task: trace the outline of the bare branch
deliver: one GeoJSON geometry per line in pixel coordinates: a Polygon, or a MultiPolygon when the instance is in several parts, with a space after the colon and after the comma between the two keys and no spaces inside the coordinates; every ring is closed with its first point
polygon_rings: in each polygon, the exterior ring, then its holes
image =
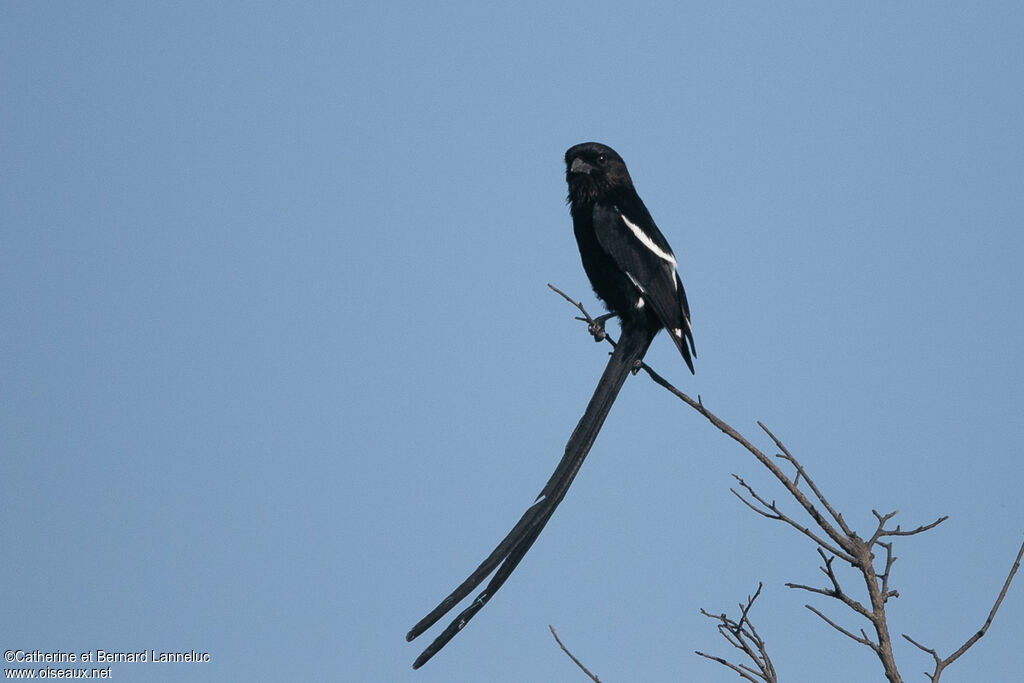
{"type": "Polygon", "coordinates": [[[710,655],[700,651],[695,651],[698,655],[714,661],[734,671],[744,679],[753,683],[777,683],[777,677],[772,663],[767,653],[765,645],[749,617],[749,613],[755,601],[760,594],[763,584],[759,583],[758,589],[753,596],[748,596],[746,604],[739,604],[740,616],[739,621],[734,621],[725,614],[714,615],[701,608],[702,615],[719,622],[718,631],[734,648],[738,649],[753,663],[753,667],[746,664],[735,664],[721,657],[710,655]]]}
{"type": "MultiPolygon", "coordinates": [[[[934,649],[928,648],[917,642],[906,634],[902,634],[904,638],[917,647],[932,656],[935,662],[936,667],[935,672],[941,672],[942,666],[942,661],[934,649]]],[[[929,678],[934,683],[938,680],[939,673],[932,673],[924,672],[925,676],[929,678]]]]}
{"type": "Polygon", "coordinates": [[[881,590],[883,594],[883,598],[886,600],[891,597],[899,597],[899,592],[894,590],[890,591],[888,587],[889,576],[893,565],[897,558],[892,552],[892,543],[887,543],[876,541],[876,544],[886,549],[886,563],[885,568],[881,576],[882,584],[881,590]]]}
{"type": "Polygon", "coordinates": [[[877,540],[877,538],[888,536],[912,536],[929,530],[937,526],[948,519],[948,516],[943,516],[928,524],[919,526],[913,530],[903,531],[899,525],[893,530],[886,530],[882,529],[883,523],[896,514],[897,510],[887,515],[879,515],[876,510],[871,510],[879,520],[879,526],[875,536],[872,540],[877,540]]]}
{"type": "Polygon", "coordinates": [[[756,506],[745,498],[733,488],[729,490],[743,503],[754,512],[767,518],[774,520],[781,521],[782,519],[781,515],[777,511],[764,510],[756,506]]]}
{"type": "Polygon", "coordinates": [[[1024,557],[1024,543],[1023,541],[1014,562],[1000,591],[982,627],[976,632],[959,648],[949,656],[944,659],[940,659],[935,650],[923,646],[906,634],[902,634],[904,638],[925,652],[932,655],[936,663],[934,673],[929,676],[933,683],[937,682],[943,670],[961,656],[981,638],[985,635],[994,619],[995,615],[1007,593],[1010,585],[1021,564],[1022,557],[1024,557]]]}
{"type": "Polygon", "coordinates": [[[857,642],[866,646],[877,652],[878,652],[878,645],[869,639],[862,629],[861,636],[856,636],[827,617],[821,612],[809,604],[805,604],[806,608],[815,614],[836,630],[857,642]]]}
{"type": "MultiPolygon", "coordinates": [[[[872,624],[876,638],[874,642],[862,628],[859,636],[841,627],[810,605],[805,606],[838,631],[875,652],[883,666],[887,680],[891,683],[901,683],[902,679],[895,665],[885,609],[888,600],[900,595],[889,587],[890,574],[896,559],[892,544],[881,540],[887,537],[911,536],[933,529],[948,518],[944,516],[932,522],[904,532],[898,524],[894,529],[885,527],[896,515],[896,511],[885,514],[872,510],[877,520],[876,527],[866,541],[847,525],[841,513],[833,507],[800,463],[762,422],[757,423],[782,453],[776,457],[787,462],[796,470],[792,477],[741,434],[707,408],[698,394],[696,401],[681,391],[644,363],[641,367],[653,381],[697,411],[714,426],[745,449],[769,470],[811,518],[824,537],[792,519],[773,502],[763,498],[739,476],[733,475],[749,495],[749,499],[734,489],[730,489],[746,506],[763,517],[788,524],[813,541],[825,564],[820,568],[832,584],[832,588],[817,588],[789,582],[785,585],[839,600],[872,624]],[[842,589],[832,567],[836,557],[860,571],[869,600],[868,604],[859,603],[842,589]],[[886,556],[884,568],[880,574],[874,566],[876,546],[885,549],[886,556]],[[806,482],[811,495],[800,488],[801,480],[806,482]]],[[[992,621],[1024,556],[1023,546],[983,627],[944,661],[932,650],[921,645],[905,634],[907,640],[935,658],[936,672],[929,677],[935,683],[944,667],[953,662],[984,635],[992,621]]],[[[755,662],[759,661],[745,634],[746,611],[741,604],[740,622],[731,622],[725,615],[715,616],[702,611],[707,617],[719,620],[719,631],[733,647],[740,649],[755,662]]],[[[581,311],[591,333],[598,340],[606,339],[613,347],[615,342],[604,334],[603,321],[608,316],[592,319],[581,304],[553,286],[548,286],[581,311]]],[[[735,671],[746,680],[768,680],[749,666],[732,664],[723,659],[698,652],[701,656],[717,661],[735,671]]]]}
{"type": "Polygon", "coordinates": [[[710,655],[699,650],[694,652],[696,654],[716,662],[736,672],[745,680],[750,681],[753,683],[758,683],[758,680],[738,666],[721,657],[710,655]]]}
{"type": "Polygon", "coordinates": [[[581,312],[584,317],[584,320],[589,324],[593,324],[595,321],[588,313],[581,302],[573,299],[560,289],[549,283],[546,285],[555,292],[562,296],[565,300],[576,307],[581,312]]]}
{"type": "Polygon", "coordinates": [[[549,624],[549,629],[561,649],[590,679],[596,683],[600,683],[600,679],[586,668],[568,649],[562,642],[552,625],[549,624]]]}
{"type": "Polygon", "coordinates": [[[770,513],[758,509],[733,490],[733,493],[756,512],[766,517],[787,523],[811,539],[819,546],[850,563],[854,563],[854,557],[820,538],[807,527],[800,524],[779,510],[774,501],[770,502],[758,495],[742,478],[733,473],[734,477],[762,507],[770,513]]]}
{"type": "MultiPolygon", "coordinates": [[[[775,463],[731,426],[705,407],[700,400],[695,401],[662,377],[644,362],[642,369],[650,376],[653,381],[661,386],[696,410],[717,428],[742,446],[773,474],[813,520],[818,527],[838,546],[849,554],[847,535],[839,529],[837,529],[825,518],[797,485],[795,481],[789,478],[775,463]]],[[[795,460],[791,458],[785,458],[795,464],[806,480],[806,474],[795,460]]],[[[843,554],[837,550],[835,554],[843,554]]]]}
{"type": "Polygon", "coordinates": [[[820,569],[829,578],[832,588],[820,588],[794,583],[786,583],[785,586],[794,589],[798,589],[836,599],[843,603],[855,612],[869,620],[873,620],[873,614],[858,601],[846,593],[842,588],[836,576],[832,567],[835,557],[827,557],[822,549],[818,547],[818,553],[822,557],[824,564],[820,569]]]}
{"type": "MultiPolygon", "coordinates": [[[[737,628],[742,628],[747,619],[748,613],[752,607],[754,602],[760,594],[764,584],[760,581],[758,588],[753,596],[748,596],[747,603],[746,605],[739,605],[741,609],[741,618],[737,624],[737,628]]],[[[751,629],[753,629],[753,625],[751,623],[751,629]]]]}
{"type": "Polygon", "coordinates": [[[783,458],[792,464],[797,472],[797,476],[793,479],[796,483],[801,476],[808,484],[812,491],[828,512],[840,527],[846,536],[850,536],[852,532],[847,526],[844,519],[831,505],[822,494],[814,482],[810,478],[802,466],[775,435],[760,421],[756,422],[761,428],[773,441],[782,452],[783,458]]]}

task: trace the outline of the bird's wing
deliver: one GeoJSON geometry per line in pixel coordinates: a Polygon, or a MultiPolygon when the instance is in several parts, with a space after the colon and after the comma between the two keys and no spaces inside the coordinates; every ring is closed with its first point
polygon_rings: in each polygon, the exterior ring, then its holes
{"type": "Polygon", "coordinates": [[[620,204],[609,206],[596,205],[594,211],[595,234],[601,247],[632,280],[645,304],[650,306],[679,346],[685,346],[692,335],[690,328],[688,304],[677,270],[676,259],[670,247],[639,198],[635,206],[620,204]]]}

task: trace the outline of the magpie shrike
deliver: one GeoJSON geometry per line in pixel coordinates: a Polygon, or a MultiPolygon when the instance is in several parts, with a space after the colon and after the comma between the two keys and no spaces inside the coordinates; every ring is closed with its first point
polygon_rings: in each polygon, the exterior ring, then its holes
{"type": "Polygon", "coordinates": [[[665,327],[692,373],[695,354],[687,299],[677,271],[677,259],[635,190],[624,161],[612,148],[591,141],[573,146],[565,154],[568,201],[583,266],[597,296],[605,303],[609,313],[598,320],[602,329],[606,319],[617,315],[621,324],[621,335],[584,414],[569,439],[563,457],[539,495],[510,532],[468,578],[406,634],[410,642],[433,625],[494,572],[486,587],[417,658],[412,668],[419,668],[445,646],[494,595],[526,554],[565,495],[589,451],[617,395],[631,371],[636,372],[656,333],[665,327]]]}

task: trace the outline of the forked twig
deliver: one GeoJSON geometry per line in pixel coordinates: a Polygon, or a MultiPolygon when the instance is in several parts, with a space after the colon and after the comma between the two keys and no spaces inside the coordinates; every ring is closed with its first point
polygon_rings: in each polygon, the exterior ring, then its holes
{"type": "Polygon", "coordinates": [[[925,647],[906,634],[902,634],[905,639],[923,651],[931,655],[935,662],[935,668],[932,674],[924,673],[933,683],[937,683],[943,670],[957,659],[986,634],[1003,600],[1016,573],[1020,567],[1024,550],[1024,543],[1023,541],[1014,562],[1000,591],[982,627],[969,638],[954,652],[944,659],[940,658],[934,649],[925,647]]]}
{"type": "Polygon", "coordinates": [[[734,671],[742,678],[753,683],[777,683],[777,676],[773,665],[767,653],[765,644],[750,619],[749,614],[754,602],[761,593],[762,585],[761,582],[753,596],[748,596],[746,604],[740,604],[740,617],[738,621],[731,620],[726,614],[714,615],[703,609],[700,610],[703,615],[719,622],[718,631],[733,647],[741,651],[752,662],[753,667],[746,664],[736,664],[721,657],[697,651],[696,654],[716,662],[734,671]]]}

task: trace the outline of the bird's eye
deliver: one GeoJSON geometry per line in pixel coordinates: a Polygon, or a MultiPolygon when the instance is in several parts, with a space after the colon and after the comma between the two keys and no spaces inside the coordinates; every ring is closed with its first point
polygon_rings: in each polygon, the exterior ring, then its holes
{"type": "Polygon", "coordinates": [[[602,153],[597,156],[597,162],[602,165],[606,163],[608,159],[606,155],[602,153]]]}

